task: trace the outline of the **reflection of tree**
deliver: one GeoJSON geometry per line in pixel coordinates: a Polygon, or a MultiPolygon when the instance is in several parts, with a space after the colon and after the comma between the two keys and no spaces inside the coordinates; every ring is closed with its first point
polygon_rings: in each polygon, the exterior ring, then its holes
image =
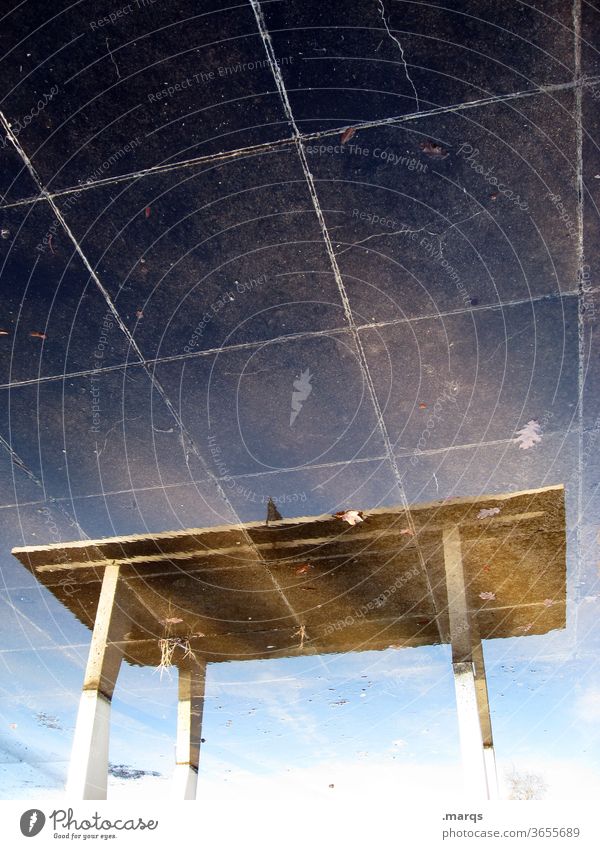
{"type": "Polygon", "coordinates": [[[535,773],[525,772],[518,772],[513,769],[512,773],[506,774],[507,781],[510,791],[508,799],[513,800],[539,800],[543,798],[548,788],[547,783],[541,775],[535,773]]]}

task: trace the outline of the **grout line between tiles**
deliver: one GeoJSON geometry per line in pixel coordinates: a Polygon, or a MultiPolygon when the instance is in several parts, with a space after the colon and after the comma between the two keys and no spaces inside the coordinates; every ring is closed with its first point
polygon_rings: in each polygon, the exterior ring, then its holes
{"type": "MultiPolygon", "coordinates": [[[[315,331],[302,331],[257,341],[244,342],[226,346],[191,352],[122,363],[97,369],[92,369],[34,378],[0,384],[0,390],[90,376],[133,368],[158,365],[264,347],[267,344],[282,344],[292,341],[302,341],[317,338],[325,338],[350,332],[349,328],[343,326],[315,331]]],[[[496,304],[484,304],[410,317],[405,317],[356,325],[358,331],[378,330],[384,328],[480,312],[502,310],[509,307],[526,305],[571,297],[578,298],[579,290],[542,294],[537,296],[500,302],[496,304]]]]}
{"type": "MultiPolygon", "coordinates": [[[[75,496],[61,496],[50,499],[51,503],[77,503],[96,498],[104,498],[125,495],[134,496],[139,493],[164,492],[182,487],[192,488],[212,481],[208,478],[187,479],[170,483],[126,489],[107,490],[75,496]]],[[[485,449],[514,443],[514,436],[500,439],[458,444],[422,450],[395,452],[395,457],[400,460],[416,456],[423,458],[463,451],[478,449],[485,449]]],[[[310,472],[320,470],[340,468],[350,465],[354,466],[376,462],[380,463],[388,460],[387,454],[382,454],[303,466],[302,471],[310,472]]],[[[273,477],[280,474],[292,473],[298,470],[297,467],[284,467],[266,471],[233,473],[229,476],[220,476],[215,479],[224,482],[231,479],[242,480],[260,477],[273,477]]],[[[34,507],[48,502],[41,500],[36,501],[0,504],[0,510],[22,507],[34,507]]],[[[546,439],[568,435],[579,435],[577,428],[567,431],[550,431],[543,433],[546,439]]],[[[583,434],[600,433],[600,429],[584,429],[583,434]]]]}
{"type": "MultiPolygon", "coordinates": [[[[177,170],[211,165],[218,162],[267,153],[296,146],[296,137],[285,138],[233,150],[189,158],[180,162],[162,164],[120,175],[65,188],[54,192],[43,191],[38,195],[4,204],[0,204],[0,209],[8,209],[61,198],[73,194],[136,180],[145,177],[172,172],[177,170]]],[[[304,142],[317,141],[324,138],[339,136],[349,129],[357,131],[386,126],[393,126],[445,114],[458,113],[464,111],[541,95],[549,95],[600,83],[600,75],[563,83],[559,83],[506,94],[491,95],[477,100],[437,107],[428,110],[361,122],[351,125],[316,131],[312,133],[301,133],[296,126],[298,140],[304,142]]]]}
{"type": "Polygon", "coordinates": [[[179,162],[163,164],[112,177],[108,177],[59,190],[0,205],[0,209],[14,208],[47,200],[48,198],[59,199],[70,195],[115,185],[125,182],[131,182],[144,177],[164,174],[184,169],[205,166],[210,166],[220,161],[227,160],[273,152],[279,148],[292,147],[293,139],[288,138],[242,148],[190,158],[179,162]]]}

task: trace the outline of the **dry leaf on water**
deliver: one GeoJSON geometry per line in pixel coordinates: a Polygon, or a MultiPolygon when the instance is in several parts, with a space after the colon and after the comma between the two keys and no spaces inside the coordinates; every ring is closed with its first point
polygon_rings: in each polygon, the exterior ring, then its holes
{"type": "Polygon", "coordinates": [[[295,572],[297,575],[301,575],[306,574],[313,568],[310,564],[301,564],[296,568],[295,572]]]}
{"type": "Polygon", "coordinates": [[[350,525],[355,525],[359,523],[364,521],[363,511],[351,510],[345,511],[340,511],[333,515],[336,518],[338,518],[346,522],[350,525]]]}
{"type": "Polygon", "coordinates": [[[414,536],[414,531],[413,531],[409,528],[405,528],[401,530],[400,533],[402,535],[414,536]]]}
{"type": "Polygon", "coordinates": [[[423,153],[431,158],[444,159],[448,156],[448,151],[438,144],[430,140],[420,142],[420,147],[423,153]]]}
{"type": "Polygon", "coordinates": [[[341,139],[341,143],[344,144],[350,140],[355,134],[356,133],[356,129],[352,127],[350,127],[342,134],[341,139]]]}
{"type": "Polygon", "coordinates": [[[31,331],[29,335],[34,338],[38,338],[44,340],[47,338],[46,334],[42,333],[38,331],[31,331]]]}
{"type": "Polygon", "coordinates": [[[495,600],[496,596],[494,592],[490,592],[486,591],[481,593],[480,592],[479,597],[484,600],[495,600]]]}
{"type": "Polygon", "coordinates": [[[537,420],[532,419],[522,428],[516,432],[516,436],[513,440],[514,442],[519,444],[519,448],[526,450],[541,442],[542,435],[541,432],[541,428],[537,420]]]}

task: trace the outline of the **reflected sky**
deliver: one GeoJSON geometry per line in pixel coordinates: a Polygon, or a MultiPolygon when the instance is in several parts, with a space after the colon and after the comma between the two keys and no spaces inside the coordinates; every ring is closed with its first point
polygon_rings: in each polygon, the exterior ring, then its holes
{"type": "MultiPolygon", "coordinates": [[[[9,15],[0,59],[6,81],[1,142],[0,269],[3,305],[0,329],[0,798],[61,796],[91,632],[10,554],[12,547],[263,521],[271,497],[284,518],[510,493],[558,484],[565,486],[567,561],[567,628],[484,642],[497,762],[505,797],[511,773],[542,775],[548,798],[597,798],[600,782],[598,441],[600,437],[597,255],[598,115],[597,12],[585,4],[577,33],[565,4],[552,4],[552,15],[461,0],[445,10],[422,3],[393,5],[387,22],[402,41],[407,66],[383,24],[378,5],[289,1],[262,4],[289,102],[281,98],[250,3],[230,9],[215,0],[139,9],[101,31],[90,25],[113,10],[108,0],[59,12],[54,20],[36,0],[9,15]],[[59,87],[39,113],[24,121],[39,95],[59,87]],[[517,435],[533,421],[539,438],[530,445],[517,435]]],[[[450,647],[433,645],[209,666],[198,798],[284,795],[429,793],[443,799],[463,791],[450,647]]],[[[124,664],[113,703],[109,794],[162,799],[174,767],[176,676],[124,664]]]]}

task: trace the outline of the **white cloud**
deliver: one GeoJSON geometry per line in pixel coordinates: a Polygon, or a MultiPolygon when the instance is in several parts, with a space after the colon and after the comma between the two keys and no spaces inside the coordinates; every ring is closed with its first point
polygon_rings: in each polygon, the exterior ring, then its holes
{"type": "Polygon", "coordinates": [[[578,719],[587,723],[598,723],[600,720],[600,687],[596,686],[591,686],[579,695],[575,704],[575,712],[578,719]]]}

